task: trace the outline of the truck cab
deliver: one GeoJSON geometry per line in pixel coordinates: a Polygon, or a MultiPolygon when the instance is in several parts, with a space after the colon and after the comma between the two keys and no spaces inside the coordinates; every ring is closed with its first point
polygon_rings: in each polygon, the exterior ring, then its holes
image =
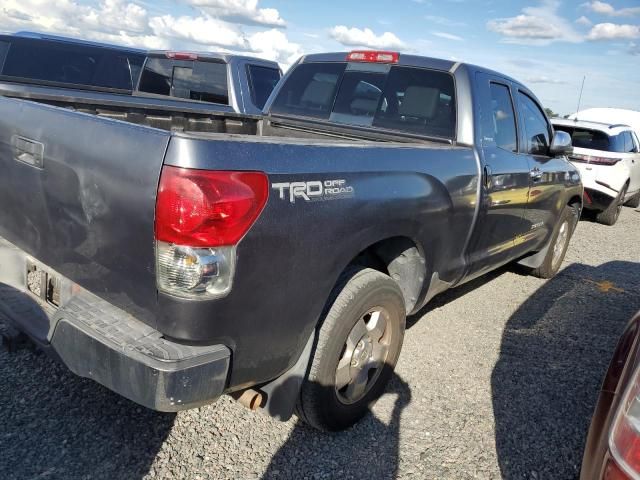
{"type": "Polygon", "coordinates": [[[28,32],[20,32],[14,35],[0,35],[0,84],[30,86],[35,94],[41,90],[37,87],[58,87],[67,89],[154,98],[170,98],[183,102],[199,102],[214,105],[220,110],[248,114],[260,114],[266,101],[282,74],[278,63],[258,58],[229,54],[158,51],[151,51],[28,32]]]}

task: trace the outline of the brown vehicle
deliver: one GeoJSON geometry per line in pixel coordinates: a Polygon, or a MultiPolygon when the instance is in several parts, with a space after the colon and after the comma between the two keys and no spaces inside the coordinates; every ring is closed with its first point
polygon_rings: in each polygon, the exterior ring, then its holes
{"type": "Polygon", "coordinates": [[[640,311],[628,324],[617,346],[606,375],[593,416],[587,439],[581,473],[581,480],[640,480],[640,311]]]}

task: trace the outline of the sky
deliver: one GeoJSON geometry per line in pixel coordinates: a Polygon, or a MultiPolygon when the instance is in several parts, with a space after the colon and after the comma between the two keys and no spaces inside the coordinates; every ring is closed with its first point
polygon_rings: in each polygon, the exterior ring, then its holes
{"type": "Polygon", "coordinates": [[[613,107],[640,110],[640,0],[582,1],[536,0],[438,0],[324,0],[320,2],[281,0],[0,0],[0,31],[11,32],[26,30],[53,33],[144,48],[236,52],[277,60],[285,70],[303,54],[365,48],[390,50],[473,63],[513,76],[533,90],[545,106],[562,115],[575,112],[583,77],[587,76],[581,107],[613,107]]]}

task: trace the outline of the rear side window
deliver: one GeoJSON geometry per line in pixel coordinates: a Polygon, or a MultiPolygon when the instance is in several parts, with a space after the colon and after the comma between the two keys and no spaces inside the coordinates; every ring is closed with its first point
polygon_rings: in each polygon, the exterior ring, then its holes
{"type": "Polygon", "coordinates": [[[139,69],[145,56],[105,48],[60,42],[29,40],[14,40],[8,50],[2,71],[2,75],[47,82],[100,87],[127,90],[132,90],[135,80],[132,76],[132,67],[139,69]]]}
{"type": "Polygon", "coordinates": [[[535,101],[525,94],[519,93],[518,95],[520,108],[524,123],[524,129],[527,141],[526,148],[527,153],[535,155],[548,155],[550,144],[550,137],[549,126],[545,116],[540,108],[535,101]]]}
{"type": "Polygon", "coordinates": [[[260,109],[262,109],[277,83],[280,79],[281,75],[278,69],[254,65],[248,65],[247,68],[250,90],[253,104],[260,109]]]}
{"type": "Polygon", "coordinates": [[[317,63],[299,65],[289,78],[273,104],[271,112],[277,114],[285,114],[316,118],[347,125],[380,127],[386,129],[426,136],[453,138],[455,126],[455,92],[453,78],[449,73],[418,68],[375,64],[317,63]]]}
{"type": "Polygon", "coordinates": [[[635,153],[636,151],[636,146],[635,146],[632,134],[630,131],[628,131],[623,133],[625,141],[625,145],[624,152],[627,153],[635,153]]]}
{"type": "Polygon", "coordinates": [[[220,62],[196,61],[187,61],[162,58],[149,58],[141,75],[139,87],[140,91],[148,93],[228,105],[227,64],[220,62]]]}
{"type": "Polygon", "coordinates": [[[492,117],[491,120],[492,131],[488,132],[483,132],[483,137],[493,138],[497,147],[508,151],[517,152],[517,135],[515,115],[513,105],[509,88],[504,84],[490,83],[492,117]]]}

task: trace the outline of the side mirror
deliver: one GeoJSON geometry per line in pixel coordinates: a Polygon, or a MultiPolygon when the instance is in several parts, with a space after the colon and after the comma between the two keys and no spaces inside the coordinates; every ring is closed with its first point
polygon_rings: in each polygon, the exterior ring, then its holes
{"type": "Polygon", "coordinates": [[[568,155],[573,152],[572,140],[570,135],[566,132],[562,131],[556,131],[555,133],[549,150],[550,156],[556,157],[559,156],[568,155]]]}

